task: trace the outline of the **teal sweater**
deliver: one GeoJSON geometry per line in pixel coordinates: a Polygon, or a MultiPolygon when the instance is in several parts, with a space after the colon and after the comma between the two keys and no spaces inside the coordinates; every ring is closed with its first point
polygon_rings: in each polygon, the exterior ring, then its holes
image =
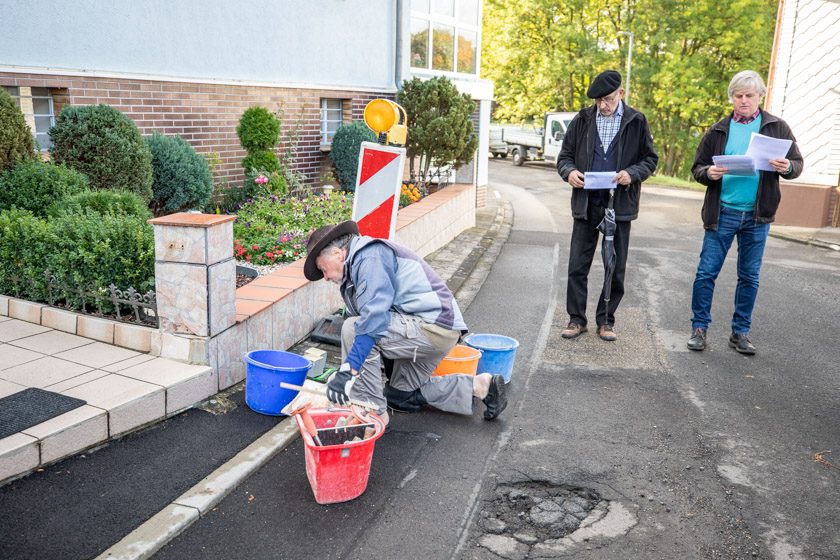
{"type": "MultiPolygon", "coordinates": [[[[759,174],[757,170],[753,176],[742,176],[724,175],[722,181],[721,202],[723,206],[733,210],[745,212],[753,211],[755,205],[759,179],[759,174]]],[[[741,124],[732,119],[725,149],[725,155],[742,155],[746,153],[753,132],[759,133],[762,118],[760,114],[755,120],[748,124],[741,124]]]]}

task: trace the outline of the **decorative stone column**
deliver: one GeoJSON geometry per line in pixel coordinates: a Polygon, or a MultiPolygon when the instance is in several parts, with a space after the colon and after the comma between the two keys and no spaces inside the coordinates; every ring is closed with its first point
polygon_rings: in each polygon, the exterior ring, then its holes
{"type": "Polygon", "coordinates": [[[148,220],[154,227],[155,249],[155,284],[160,331],[165,334],[188,335],[200,337],[213,337],[234,324],[236,319],[235,305],[236,275],[233,254],[233,222],[236,216],[193,213],[178,213],[148,220]]]}

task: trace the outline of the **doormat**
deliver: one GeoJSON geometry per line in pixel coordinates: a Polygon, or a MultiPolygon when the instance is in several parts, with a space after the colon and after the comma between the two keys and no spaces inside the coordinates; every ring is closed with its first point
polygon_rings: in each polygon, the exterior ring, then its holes
{"type": "Polygon", "coordinates": [[[87,401],[36,388],[27,388],[27,389],[0,399],[0,439],[7,437],[60,415],[86,404],[87,401]]]}

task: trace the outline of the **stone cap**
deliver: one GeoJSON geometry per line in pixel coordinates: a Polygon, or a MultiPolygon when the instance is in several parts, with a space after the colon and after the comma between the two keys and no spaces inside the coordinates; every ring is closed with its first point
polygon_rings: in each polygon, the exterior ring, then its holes
{"type": "Polygon", "coordinates": [[[148,220],[148,223],[153,225],[206,228],[236,220],[237,216],[233,215],[224,215],[182,212],[159,217],[148,220]]]}

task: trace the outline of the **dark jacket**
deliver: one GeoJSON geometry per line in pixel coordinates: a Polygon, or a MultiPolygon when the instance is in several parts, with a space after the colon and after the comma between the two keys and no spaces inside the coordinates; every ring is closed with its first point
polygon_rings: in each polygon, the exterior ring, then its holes
{"type": "MultiPolygon", "coordinates": [[[[627,186],[619,185],[615,191],[614,204],[617,221],[631,221],[638,217],[641,183],[649,177],[656,168],[658,157],[654,150],[652,139],[647,121],[643,114],[625,104],[619,131],[616,141],[618,142],[618,171],[626,170],[631,178],[631,184],[627,186]]],[[[569,173],[576,169],[583,173],[591,169],[595,144],[598,135],[595,118],[597,107],[591,106],[581,110],[572,121],[564,138],[557,162],[557,171],[563,179],[568,180],[569,173]]],[[[587,219],[588,191],[578,188],[572,189],[571,206],[573,219],[587,219]]]]}
{"type": "MultiPolygon", "coordinates": [[[[706,133],[699,144],[692,169],[694,179],[707,187],[701,214],[705,229],[717,230],[719,220],[722,180],[711,180],[706,173],[713,162],[712,156],[723,154],[727,141],[732,114],[712,126],[706,133]]],[[[759,180],[754,215],[756,223],[770,223],[774,221],[781,197],[778,172],[759,171],[759,180]]],[[[791,172],[783,177],[790,179],[798,177],[803,169],[804,162],[790,127],[780,118],[761,110],[761,120],[760,133],[774,138],[791,139],[793,143],[786,156],[793,166],[791,172]]]]}

